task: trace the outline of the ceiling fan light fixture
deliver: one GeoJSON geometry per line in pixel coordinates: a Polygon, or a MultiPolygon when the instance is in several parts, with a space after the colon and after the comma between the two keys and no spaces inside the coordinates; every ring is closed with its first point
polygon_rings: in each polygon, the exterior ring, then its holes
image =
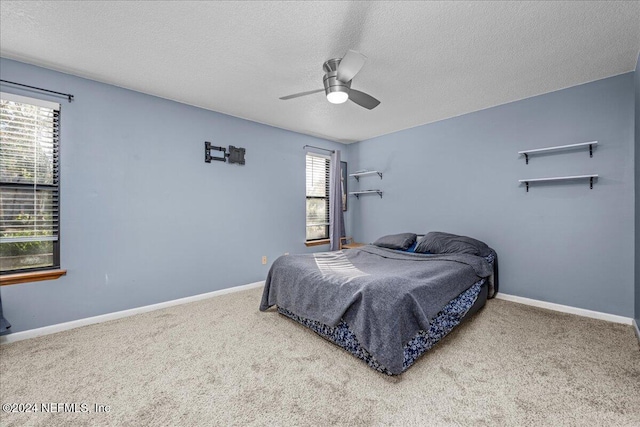
{"type": "Polygon", "coordinates": [[[327,93],[327,99],[330,103],[337,104],[341,104],[347,101],[349,97],[347,92],[339,91],[333,91],[335,92],[331,92],[327,93]]]}
{"type": "MultiPolygon", "coordinates": [[[[337,71],[333,70],[326,73],[323,79],[323,82],[327,99],[331,104],[341,104],[345,102],[349,99],[349,94],[351,83],[351,81],[343,82],[337,79],[337,71]]],[[[337,67],[340,62],[339,58],[325,62],[324,69],[327,70],[333,67],[337,67]]]]}
{"type": "MultiPolygon", "coordinates": [[[[333,104],[342,104],[349,100],[361,107],[371,110],[379,105],[380,101],[368,94],[351,88],[352,79],[360,70],[364,64],[367,58],[362,54],[350,49],[343,58],[335,58],[327,61],[322,65],[325,72],[323,79],[324,88],[327,100],[333,104]]],[[[317,93],[322,91],[322,89],[318,89],[285,96],[280,98],[282,100],[288,100],[317,93]]]]}

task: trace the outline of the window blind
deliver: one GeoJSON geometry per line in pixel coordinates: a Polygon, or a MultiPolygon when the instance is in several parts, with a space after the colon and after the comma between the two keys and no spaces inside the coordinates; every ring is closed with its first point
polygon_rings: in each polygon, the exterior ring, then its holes
{"type": "Polygon", "coordinates": [[[315,154],[307,153],[306,158],[306,240],[314,240],[325,239],[329,237],[329,184],[330,162],[329,158],[315,154]]]}
{"type": "MultiPolygon", "coordinates": [[[[0,235],[2,246],[3,270],[5,270],[5,254],[10,250],[6,244],[32,242],[56,242],[53,249],[51,244],[45,244],[40,248],[35,245],[31,245],[32,258],[45,252],[56,252],[57,247],[59,224],[59,104],[1,93],[0,98],[0,235]]],[[[24,246],[11,250],[25,253],[24,246]]],[[[55,255],[46,264],[56,264],[55,255]]]]}

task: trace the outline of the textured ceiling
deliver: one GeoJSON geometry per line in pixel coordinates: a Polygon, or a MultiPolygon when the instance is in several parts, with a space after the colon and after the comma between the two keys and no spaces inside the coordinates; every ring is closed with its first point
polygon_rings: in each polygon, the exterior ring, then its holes
{"type": "Polygon", "coordinates": [[[66,2],[32,1],[18,2],[3,0],[0,4],[0,55],[286,129],[342,142],[357,141],[633,70],[640,47],[640,2],[202,2],[100,1],[66,2]],[[278,97],[322,87],[322,64],[327,59],[341,56],[350,48],[361,52],[370,58],[353,82],[353,88],[372,94],[383,103],[371,112],[349,102],[337,106],[327,102],[323,92],[285,102],[278,97]]]}

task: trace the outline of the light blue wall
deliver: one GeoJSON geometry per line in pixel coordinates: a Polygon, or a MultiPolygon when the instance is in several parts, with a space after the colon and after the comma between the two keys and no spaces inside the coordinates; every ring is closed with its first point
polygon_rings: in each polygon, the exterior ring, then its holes
{"type": "Polygon", "coordinates": [[[635,120],[635,148],[634,152],[635,164],[635,313],[636,323],[640,326],[640,54],[636,66],[634,76],[635,120]]]}
{"type": "MultiPolygon", "coordinates": [[[[96,82],[0,58],[0,74],[3,79],[74,94],[75,102],[61,101],[61,261],[68,274],[58,280],[2,287],[4,315],[13,325],[14,332],[141,306],[263,280],[272,261],[285,252],[298,253],[312,250],[305,247],[305,144],[341,149],[342,145],[96,82]],[[204,140],[220,146],[234,145],[247,148],[246,166],[204,162],[204,140]],[[268,255],[269,265],[261,265],[261,255],[268,255]]],[[[36,96],[25,91],[3,86],[3,91],[36,96]]]]}
{"type": "MultiPolygon", "coordinates": [[[[358,241],[370,241],[389,232],[443,230],[478,237],[493,246],[501,256],[501,292],[632,317],[634,313],[634,137],[634,72],[346,146],[1,58],[0,78],[73,93],[77,99],[70,104],[62,99],[62,222],[61,227],[62,263],[69,273],[59,280],[2,287],[4,314],[12,323],[14,332],[145,305],[263,280],[273,259],[285,252],[298,253],[312,250],[304,246],[304,144],[341,149],[350,169],[377,168],[384,172],[384,180],[372,176],[349,182],[350,190],[381,187],[385,192],[383,199],[373,195],[349,200],[348,228],[358,241]],[[533,157],[528,166],[517,155],[518,150],[598,139],[600,144],[592,159],[583,151],[533,157]],[[521,178],[593,172],[602,175],[592,191],[586,183],[534,186],[528,194],[516,181],[521,178]],[[230,144],[247,148],[247,166],[202,162],[204,140],[225,146],[230,144]],[[262,254],[270,257],[267,267],[260,264],[262,254]]],[[[636,280],[635,315],[640,318],[640,293],[636,280]]],[[[2,91],[36,96],[4,85],[2,91]]]]}
{"type": "Polygon", "coordinates": [[[355,210],[353,228],[355,238],[368,243],[385,234],[405,231],[424,232],[438,230],[467,235],[481,239],[497,250],[500,258],[501,289],[504,293],[630,317],[634,316],[634,99],[633,94],[634,72],[363,141],[348,147],[352,169],[375,168],[385,172],[383,181],[375,177],[361,178],[360,189],[379,187],[385,191],[382,199],[374,195],[350,201],[355,210]],[[532,157],[528,166],[516,153],[520,150],[592,141],[600,144],[591,159],[586,150],[532,157]],[[528,194],[517,179],[581,174],[598,173],[601,177],[592,190],[583,182],[532,186],[528,194]]]}

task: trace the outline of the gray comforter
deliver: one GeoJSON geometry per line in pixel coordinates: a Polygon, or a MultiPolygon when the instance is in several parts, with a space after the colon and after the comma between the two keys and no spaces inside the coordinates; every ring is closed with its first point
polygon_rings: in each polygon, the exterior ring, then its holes
{"type": "Polygon", "coordinates": [[[395,375],[401,373],[404,355],[403,350],[405,344],[421,330],[428,330],[430,320],[451,300],[480,280],[493,274],[491,266],[484,258],[468,254],[426,255],[400,252],[368,245],[361,248],[335,252],[282,256],[274,262],[267,277],[260,307],[261,312],[276,304],[300,316],[335,327],[343,318],[360,343],[380,363],[395,375]]]}

